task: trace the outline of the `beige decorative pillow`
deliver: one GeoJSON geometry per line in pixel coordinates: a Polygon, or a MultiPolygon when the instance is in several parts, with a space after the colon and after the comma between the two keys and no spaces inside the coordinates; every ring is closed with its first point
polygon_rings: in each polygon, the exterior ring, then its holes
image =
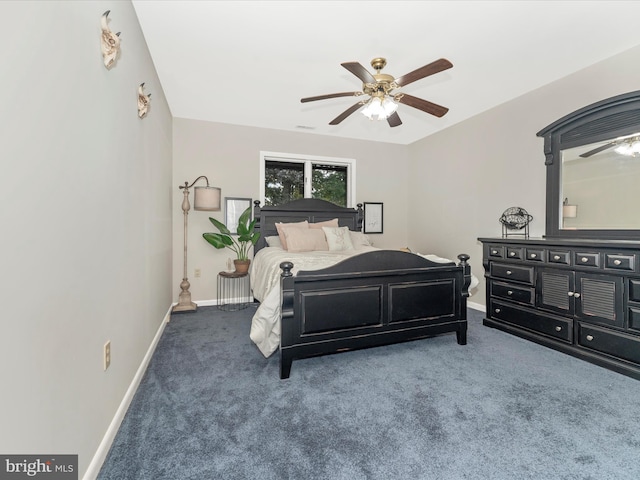
{"type": "Polygon", "coordinates": [[[361,232],[354,231],[350,231],[350,237],[353,245],[356,250],[365,246],[372,246],[371,242],[368,236],[361,232]]]}
{"type": "Polygon", "coordinates": [[[309,228],[317,229],[321,229],[323,227],[330,227],[335,228],[339,227],[338,219],[336,218],[331,220],[319,222],[309,223],[309,228]]]}
{"type": "Polygon", "coordinates": [[[289,252],[327,251],[330,250],[323,231],[319,229],[291,228],[285,228],[284,231],[289,252]]]}
{"type": "Polygon", "coordinates": [[[301,228],[308,229],[309,225],[308,221],[306,220],[301,222],[283,223],[275,223],[276,228],[281,242],[283,250],[288,250],[286,240],[284,233],[284,228],[301,228]]]}
{"type": "Polygon", "coordinates": [[[329,251],[335,251],[350,250],[354,249],[351,239],[348,227],[344,225],[344,227],[333,228],[329,227],[322,227],[329,247],[329,251]]]}

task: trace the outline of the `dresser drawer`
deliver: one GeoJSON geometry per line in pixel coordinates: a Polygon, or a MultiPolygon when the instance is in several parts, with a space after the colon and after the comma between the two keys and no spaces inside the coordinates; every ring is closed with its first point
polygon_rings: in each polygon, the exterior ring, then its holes
{"type": "Polygon", "coordinates": [[[594,350],[635,363],[640,364],[640,337],[638,337],[579,323],[579,333],[578,344],[583,347],[594,350]]]}
{"type": "Polygon", "coordinates": [[[504,258],[504,246],[500,245],[489,245],[488,252],[489,257],[494,258],[504,258]]]}
{"type": "Polygon", "coordinates": [[[526,251],[526,259],[532,261],[544,261],[544,250],[540,249],[527,248],[526,251]]]}
{"type": "Polygon", "coordinates": [[[632,301],[636,302],[640,302],[640,279],[635,279],[631,278],[630,280],[629,278],[629,300],[632,301]]]}
{"type": "Polygon", "coordinates": [[[572,343],[573,334],[572,321],[567,319],[542,315],[497,301],[493,300],[490,303],[490,314],[491,318],[507,323],[569,343],[572,343]]]}
{"type": "Polygon", "coordinates": [[[513,259],[523,259],[524,251],[524,249],[520,247],[507,247],[506,250],[506,258],[513,259]]]}
{"type": "Polygon", "coordinates": [[[527,283],[533,285],[533,277],[534,271],[533,267],[527,267],[496,263],[491,263],[490,270],[490,274],[494,277],[527,283]]]}
{"type": "Polygon", "coordinates": [[[535,297],[534,289],[498,282],[491,282],[490,287],[491,294],[492,296],[510,300],[522,303],[533,305],[535,297]]]}
{"type": "Polygon", "coordinates": [[[589,252],[575,252],[574,257],[574,265],[579,266],[592,267],[596,267],[596,268],[600,266],[600,254],[596,252],[597,253],[589,252]]]}
{"type": "Polygon", "coordinates": [[[549,250],[548,258],[548,262],[551,263],[557,264],[570,265],[570,252],[562,250],[549,250]]]}
{"type": "Polygon", "coordinates": [[[634,330],[640,333],[640,308],[634,307],[629,307],[628,312],[628,327],[630,330],[634,330]]]}
{"type": "Polygon", "coordinates": [[[627,271],[635,271],[635,255],[630,255],[610,254],[606,253],[605,256],[605,267],[609,269],[613,269],[627,271]]]}

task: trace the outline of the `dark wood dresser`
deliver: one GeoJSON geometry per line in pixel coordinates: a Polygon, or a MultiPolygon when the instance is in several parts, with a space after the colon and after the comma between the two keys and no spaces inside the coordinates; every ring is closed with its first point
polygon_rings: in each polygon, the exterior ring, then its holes
{"type": "Polygon", "coordinates": [[[481,238],[486,281],[486,317],[483,323],[632,377],[640,380],[640,241],[606,240],[522,239],[508,238],[481,238]]]}

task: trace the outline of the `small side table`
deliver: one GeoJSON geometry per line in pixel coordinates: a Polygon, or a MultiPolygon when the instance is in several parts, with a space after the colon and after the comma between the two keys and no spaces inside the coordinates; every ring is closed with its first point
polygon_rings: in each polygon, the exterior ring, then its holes
{"type": "Polygon", "coordinates": [[[247,308],[251,300],[250,279],[248,273],[224,272],[219,272],[217,279],[217,291],[218,309],[226,311],[235,311],[247,308]]]}

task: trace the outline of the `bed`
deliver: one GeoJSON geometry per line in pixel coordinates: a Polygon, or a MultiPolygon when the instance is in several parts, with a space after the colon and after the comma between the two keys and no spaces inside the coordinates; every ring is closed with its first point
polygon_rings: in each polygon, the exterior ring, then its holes
{"type": "Polygon", "coordinates": [[[266,358],[279,350],[281,379],[289,378],[293,360],[328,354],[401,342],[455,332],[458,345],[465,345],[467,340],[466,302],[472,278],[467,254],[458,254],[458,263],[432,255],[421,255],[399,250],[383,250],[360,242],[348,250],[324,252],[292,252],[266,243],[278,238],[277,223],[299,223],[320,224],[337,220],[339,227],[347,227],[352,239],[360,239],[363,216],[361,204],[356,209],[340,207],[320,199],[300,199],[278,207],[261,207],[258,201],[254,202],[256,230],[262,234],[255,248],[251,269],[252,294],[260,304],[252,320],[250,337],[266,358]]]}

